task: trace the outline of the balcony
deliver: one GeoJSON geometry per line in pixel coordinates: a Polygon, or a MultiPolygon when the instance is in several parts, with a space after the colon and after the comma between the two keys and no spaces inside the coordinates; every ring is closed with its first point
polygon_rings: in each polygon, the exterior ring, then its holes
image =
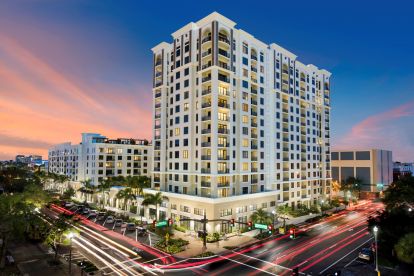
{"type": "Polygon", "coordinates": [[[212,66],[211,62],[209,62],[204,64],[203,64],[201,68],[203,70],[208,68],[212,66]]]}
{"type": "Polygon", "coordinates": [[[230,186],[230,183],[228,182],[220,182],[222,183],[217,183],[217,187],[219,188],[228,187],[230,186]]]}
{"type": "Polygon", "coordinates": [[[291,179],[288,177],[283,177],[283,181],[289,181],[291,179]]]}
{"type": "Polygon", "coordinates": [[[202,39],[202,44],[203,44],[207,42],[211,41],[211,36],[208,36],[202,39]]]}
{"type": "Polygon", "coordinates": [[[227,77],[223,75],[219,74],[218,76],[218,80],[221,81],[228,83],[230,83],[230,78],[227,77]]]}
{"type": "Polygon", "coordinates": [[[257,112],[252,110],[251,113],[252,116],[257,116],[257,112]]]}
{"type": "Polygon", "coordinates": [[[251,133],[251,138],[256,139],[258,138],[258,135],[255,133],[251,133]]]}
{"type": "Polygon", "coordinates": [[[206,102],[202,104],[202,108],[207,108],[211,107],[211,102],[206,102]]]}
{"type": "Polygon", "coordinates": [[[162,61],[160,60],[156,62],[155,65],[156,66],[158,66],[162,64],[162,61]]]}
{"type": "Polygon", "coordinates": [[[211,88],[209,87],[208,89],[204,89],[203,88],[202,93],[203,97],[205,95],[211,94],[211,88]]]}
{"type": "Polygon", "coordinates": [[[218,41],[223,42],[227,44],[230,44],[230,41],[225,37],[219,36],[218,39],[218,41]]]}
{"type": "Polygon", "coordinates": [[[289,132],[289,129],[287,128],[283,128],[283,132],[289,132]]]}
{"type": "Polygon", "coordinates": [[[252,87],[251,92],[252,94],[256,94],[256,96],[258,92],[257,89],[253,89],[252,87]]]}
{"type": "Polygon", "coordinates": [[[161,148],[161,146],[154,146],[154,150],[160,150],[161,148]]]}
{"type": "Polygon", "coordinates": [[[211,187],[211,182],[207,181],[201,181],[201,187],[211,188],[209,187],[211,187]]]}
{"type": "Polygon", "coordinates": [[[158,140],[162,138],[161,137],[160,135],[156,135],[155,137],[154,135],[154,140],[158,140]]]}
{"type": "Polygon", "coordinates": [[[161,127],[161,125],[156,125],[155,124],[154,129],[160,129],[161,127]]]}
{"type": "Polygon", "coordinates": [[[227,58],[230,58],[230,55],[227,51],[220,49],[218,50],[218,54],[227,58]]]}
{"type": "Polygon", "coordinates": [[[202,142],[201,146],[204,147],[211,147],[211,142],[202,142]]]}
{"type": "Polygon", "coordinates": [[[258,73],[257,72],[257,68],[252,66],[251,67],[251,71],[258,73]]]}
{"type": "Polygon", "coordinates": [[[160,81],[155,83],[155,87],[158,87],[162,85],[162,82],[160,81]]]}
{"type": "Polygon", "coordinates": [[[258,172],[258,168],[251,168],[251,172],[258,172]]]}
{"type": "Polygon", "coordinates": [[[161,97],[161,92],[159,92],[155,94],[155,98],[157,98],[161,97]]]}
{"type": "Polygon", "coordinates": [[[160,182],[160,178],[154,177],[153,180],[155,182],[160,182]]]}
{"type": "Polygon", "coordinates": [[[216,172],[219,174],[225,174],[229,173],[229,169],[220,169],[216,172]]]}
{"type": "Polygon", "coordinates": [[[289,161],[289,158],[288,157],[284,157],[283,160],[284,161],[289,161]]]}
{"type": "Polygon", "coordinates": [[[155,108],[160,108],[161,107],[161,103],[156,103],[155,106],[155,108]]]}
{"type": "Polygon", "coordinates": [[[258,146],[253,144],[251,145],[251,149],[258,149],[258,146]]]}
{"type": "Polygon", "coordinates": [[[225,128],[219,128],[218,131],[218,133],[223,134],[229,134],[229,129],[225,128]]]}
{"type": "Polygon", "coordinates": [[[257,127],[257,123],[253,122],[251,122],[251,127],[257,127]]]}
{"type": "Polygon", "coordinates": [[[202,58],[203,58],[211,54],[212,53],[211,48],[209,49],[208,50],[203,52],[202,54],[202,58]]]}
{"type": "Polygon", "coordinates": [[[155,75],[156,78],[160,77],[161,75],[162,77],[162,72],[156,72],[155,75]]]}
{"type": "Polygon", "coordinates": [[[225,147],[225,148],[229,147],[229,143],[220,143],[219,142],[218,147],[225,147]]]}
{"type": "Polygon", "coordinates": [[[256,55],[251,55],[251,59],[255,60],[256,62],[258,60],[256,55]]]}
{"type": "Polygon", "coordinates": [[[228,103],[224,102],[218,102],[218,106],[220,107],[229,109],[230,107],[230,105],[228,103]]]}
{"type": "Polygon", "coordinates": [[[257,105],[257,101],[252,99],[251,100],[251,104],[253,105],[257,105]]]}
{"type": "Polygon", "coordinates": [[[208,77],[203,77],[202,79],[202,83],[203,82],[211,81],[211,76],[206,76],[208,77]]]}
{"type": "Polygon", "coordinates": [[[159,156],[155,156],[154,159],[154,161],[160,161],[161,159],[161,157],[159,156]]]}
{"type": "Polygon", "coordinates": [[[201,173],[209,173],[207,174],[211,173],[211,169],[209,168],[201,168],[201,173]]]}
{"type": "Polygon", "coordinates": [[[228,155],[226,156],[218,156],[217,160],[229,160],[229,156],[228,155]]]}
{"type": "Polygon", "coordinates": [[[211,155],[202,155],[201,158],[201,160],[211,160],[211,155]]]}
{"type": "Polygon", "coordinates": [[[211,133],[211,129],[207,128],[208,129],[202,129],[201,133],[204,134],[210,134],[211,133]]]}
{"type": "Polygon", "coordinates": [[[154,171],[160,172],[158,171],[160,171],[160,167],[154,167],[154,171]]]}
{"type": "Polygon", "coordinates": [[[155,114],[154,118],[157,119],[161,118],[161,114],[155,114]]]}
{"type": "Polygon", "coordinates": [[[251,179],[251,184],[257,184],[258,183],[258,179],[257,178],[255,179],[251,179]]]}
{"type": "Polygon", "coordinates": [[[256,157],[252,156],[251,159],[251,161],[258,161],[258,157],[256,157]]]}
{"type": "Polygon", "coordinates": [[[207,121],[211,120],[211,116],[209,114],[208,116],[204,116],[202,117],[202,121],[207,121]]]}
{"type": "Polygon", "coordinates": [[[289,112],[289,110],[284,108],[283,107],[282,112],[287,113],[289,112]]]}

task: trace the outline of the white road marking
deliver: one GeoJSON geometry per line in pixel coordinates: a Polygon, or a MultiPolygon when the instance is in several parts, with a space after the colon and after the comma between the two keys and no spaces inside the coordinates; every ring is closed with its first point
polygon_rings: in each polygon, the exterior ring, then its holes
{"type": "Polygon", "coordinates": [[[345,268],[355,261],[356,260],[358,259],[358,256],[356,257],[347,264],[343,267],[345,268]]]}
{"type": "Polygon", "coordinates": [[[348,253],[330,265],[320,272],[319,275],[323,274],[324,272],[339,262],[352,253],[356,250],[358,249],[366,243],[373,239],[373,237],[371,237],[371,238],[365,241],[356,247],[348,253]]]}
{"type": "Polygon", "coordinates": [[[252,269],[261,271],[267,274],[274,275],[274,273],[269,272],[265,270],[252,266],[238,261],[234,260],[233,259],[222,256],[218,256],[221,258],[226,259],[239,264],[252,268],[252,269]]]}

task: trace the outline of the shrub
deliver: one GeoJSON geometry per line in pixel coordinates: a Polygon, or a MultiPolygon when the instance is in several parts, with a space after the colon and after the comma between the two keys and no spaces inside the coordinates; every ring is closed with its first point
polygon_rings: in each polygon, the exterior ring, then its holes
{"type": "Polygon", "coordinates": [[[129,212],[136,214],[137,212],[137,206],[130,206],[130,208],[129,212]]]}
{"type": "Polygon", "coordinates": [[[196,258],[202,258],[214,256],[216,255],[214,253],[210,251],[205,251],[207,252],[204,252],[193,257],[196,258]]]}
{"type": "Polygon", "coordinates": [[[268,231],[265,231],[255,236],[254,238],[261,240],[267,238],[271,236],[268,231]]]}
{"type": "Polygon", "coordinates": [[[175,224],[173,226],[175,230],[185,233],[186,232],[186,228],[183,227],[179,225],[175,224]]]}

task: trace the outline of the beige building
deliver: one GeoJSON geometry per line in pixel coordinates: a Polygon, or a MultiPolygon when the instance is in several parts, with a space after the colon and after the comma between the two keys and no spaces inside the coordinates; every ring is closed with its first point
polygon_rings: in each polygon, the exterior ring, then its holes
{"type": "Polygon", "coordinates": [[[392,183],[393,179],[393,171],[392,152],[387,150],[375,149],[369,150],[350,150],[332,151],[332,177],[333,181],[343,182],[349,177],[354,177],[359,179],[362,181],[361,190],[363,192],[380,192],[386,189],[388,185],[392,183]]]}
{"type": "MultiPolygon", "coordinates": [[[[245,222],[254,210],[263,207],[270,213],[277,205],[288,204],[294,208],[300,204],[313,205],[330,193],[330,72],[310,64],[304,64],[298,60],[296,55],[274,43],[266,44],[245,31],[235,27],[236,23],[215,12],[198,21],[189,23],[173,33],[171,43],[163,42],[153,48],[153,143],[154,149],[153,158],[152,189],[163,192],[169,199],[160,210],[173,217],[199,218],[205,210],[208,219],[231,218],[245,222]]],[[[222,230],[226,230],[228,226],[222,225],[222,230]]]]}

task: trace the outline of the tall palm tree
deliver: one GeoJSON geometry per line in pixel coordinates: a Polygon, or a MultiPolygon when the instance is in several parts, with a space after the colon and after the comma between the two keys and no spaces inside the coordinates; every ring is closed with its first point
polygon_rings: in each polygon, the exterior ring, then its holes
{"type": "Polygon", "coordinates": [[[123,189],[117,192],[116,198],[123,201],[123,209],[126,210],[127,204],[129,201],[134,200],[136,198],[133,192],[132,193],[132,189],[128,187],[128,188],[123,189]]]}
{"type": "Polygon", "coordinates": [[[103,179],[99,181],[99,184],[96,189],[101,195],[101,199],[100,203],[103,208],[106,202],[106,197],[112,185],[112,181],[109,177],[108,179],[103,179]]]}
{"type": "Polygon", "coordinates": [[[168,199],[167,197],[163,196],[161,192],[158,192],[154,194],[146,194],[144,195],[144,199],[142,203],[142,205],[146,206],[151,205],[155,205],[156,209],[156,217],[157,221],[159,218],[158,211],[158,207],[161,203],[162,205],[163,200],[168,199]]]}
{"type": "Polygon", "coordinates": [[[95,188],[93,184],[92,186],[92,181],[91,179],[87,179],[82,181],[81,180],[82,187],[78,190],[82,193],[82,197],[85,197],[85,201],[89,200],[88,199],[88,194],[93,194],[95,188]]]}
{"type": "MultiPolygon", "coordinates": [[[[254,223],[264,224],[268,225],[273,223],[272,218],[269,213],[264,210],[261,208],[252,213],[252,214],[250,218],[254,223]]],[[[260,233],[262,233],[262,229],[260,229],[260,233]]]]}

